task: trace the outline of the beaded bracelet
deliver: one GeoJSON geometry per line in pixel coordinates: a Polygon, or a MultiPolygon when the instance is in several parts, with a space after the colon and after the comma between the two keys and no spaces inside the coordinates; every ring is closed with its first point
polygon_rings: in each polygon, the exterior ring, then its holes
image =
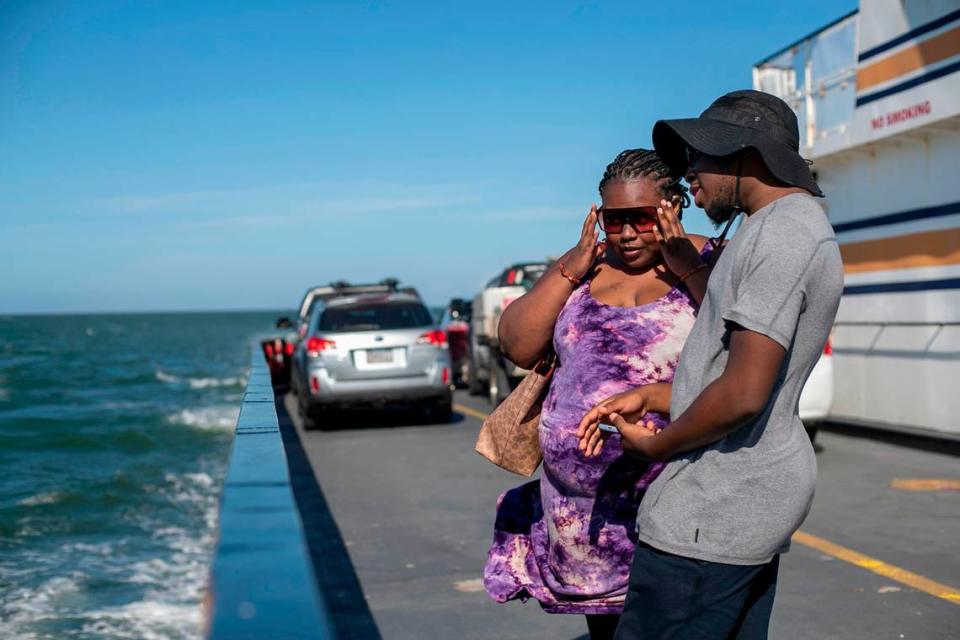
{"type": "Polygon", "coordinates": [[[560,273],[561,276],[573,284],[575,287],[579,285],[581,281],[567,272],[565,266],[563,262],[558,262],[560,273]]]}
{"type": "Polygon", "coordinates": [[[683,282],[691,276],[700,271],[709,267],[707,264],[700,264],[689,271],[679,278],[679,282],[683,282]]]}

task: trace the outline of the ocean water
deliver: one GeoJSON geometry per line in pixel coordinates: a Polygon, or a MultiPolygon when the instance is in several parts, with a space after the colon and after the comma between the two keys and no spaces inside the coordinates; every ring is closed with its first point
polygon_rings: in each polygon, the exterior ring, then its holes
{"type": "Polygon", "coordinates": [[[214,539],[219,495],[247,373],[251,343],[259,333],[269,332],[277,312],[0,317],[0,638],[182,639],[202,636],[201,606],[214,539]]]}

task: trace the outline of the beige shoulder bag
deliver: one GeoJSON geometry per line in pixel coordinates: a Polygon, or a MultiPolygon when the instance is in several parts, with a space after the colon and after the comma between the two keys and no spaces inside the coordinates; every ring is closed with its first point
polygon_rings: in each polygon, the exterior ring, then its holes
{"type": "Polygon", "coordinates": [[[554,372],[559,363],[556,354],[551,347],[549,352],[494,411],[484,420],[476,443],[475,450],[496,465],[519,475],[532,476],[542,460],[538,433],[542,404],[554,372]]]}

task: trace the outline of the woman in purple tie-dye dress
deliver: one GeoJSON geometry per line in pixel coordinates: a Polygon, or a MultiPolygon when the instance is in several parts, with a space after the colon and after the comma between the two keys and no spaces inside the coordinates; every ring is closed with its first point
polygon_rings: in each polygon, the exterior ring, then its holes
{"type": "MultiPolygon", "coordinates": [[[[629,458],[616,446],[605,446],[598,457],[586,458],[578,448],[577,428],[584,414],[607,397],[638,386],[672,381],[682,346],[695,320],[696,303],[705,289],[707,273],[702,266],[707,239],[690,235],[686,249],[667,251],[653,234],[652,224],[670,225],[657,210],[664,199],[679,203],[684,192],[653,152],[636,149],[622,153],[608,168],[600,185],[603,208],[588,215],[579,244],[561,258],[530,293],[508,306],[501,322],[501,338],[507,354],[519,364],[532,365],[551,341],[561,363],[553,378],[541,413],[540,435],[543,463],[541,478],[504,493],[498,504],[495,531],[484,573],[484,587],[495,601],[535,598],[547,612],[585,614],[592,638],[611,638],[622,609],[635,542],[635,516],[644,491],[663,466],[629,458]],[[607,234],[606,242],[597,246],[597,218],[607,234]]],[[[667,415],[651,412],[644,419],[666,427],[667,415]]],[[[673,210],[664,203],[675,229],[680,228],[673,210]]],[[[667,412],[669,390],[664,401],[650,405],[667,412]]]]}

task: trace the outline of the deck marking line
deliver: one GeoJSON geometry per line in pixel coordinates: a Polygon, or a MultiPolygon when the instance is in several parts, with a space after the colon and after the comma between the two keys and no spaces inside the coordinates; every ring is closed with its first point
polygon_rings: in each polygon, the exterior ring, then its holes
{"type": "MultiPolygon", "coordinates": [[[[960,590],[932,580],[837,544],[823,538],[798,530],[792,537],[793,541],[882,576],[886,577],[917,590],[960,606],[960,590]]],[[[484,419],[489,415],[456,403],[453,408],[462,414],[484,419]]]]}
{"type": "Polygon", "coordinates": [[[960,606],[960,590],[945,584],[940,583],[866,555],[831,542],[827,540],[803,531],[797,531],[793,537],[793,541],[854,565],[898,582],[914,589],[960,606]]]}
{"type": "Polygon", "coordinates": [[[960,491],[960,480],[954,479],[932,478],[896,478],[891,482],[890,487],[894,489],[913,491],[960,491]]]}
{"type": "Polygon", "coordinates": [[[477,418],[483,420],[487,418],[488,414],[482,412],[460,404],[454,404],[453,407],[454,410],[466,416],[477,418]]]}

